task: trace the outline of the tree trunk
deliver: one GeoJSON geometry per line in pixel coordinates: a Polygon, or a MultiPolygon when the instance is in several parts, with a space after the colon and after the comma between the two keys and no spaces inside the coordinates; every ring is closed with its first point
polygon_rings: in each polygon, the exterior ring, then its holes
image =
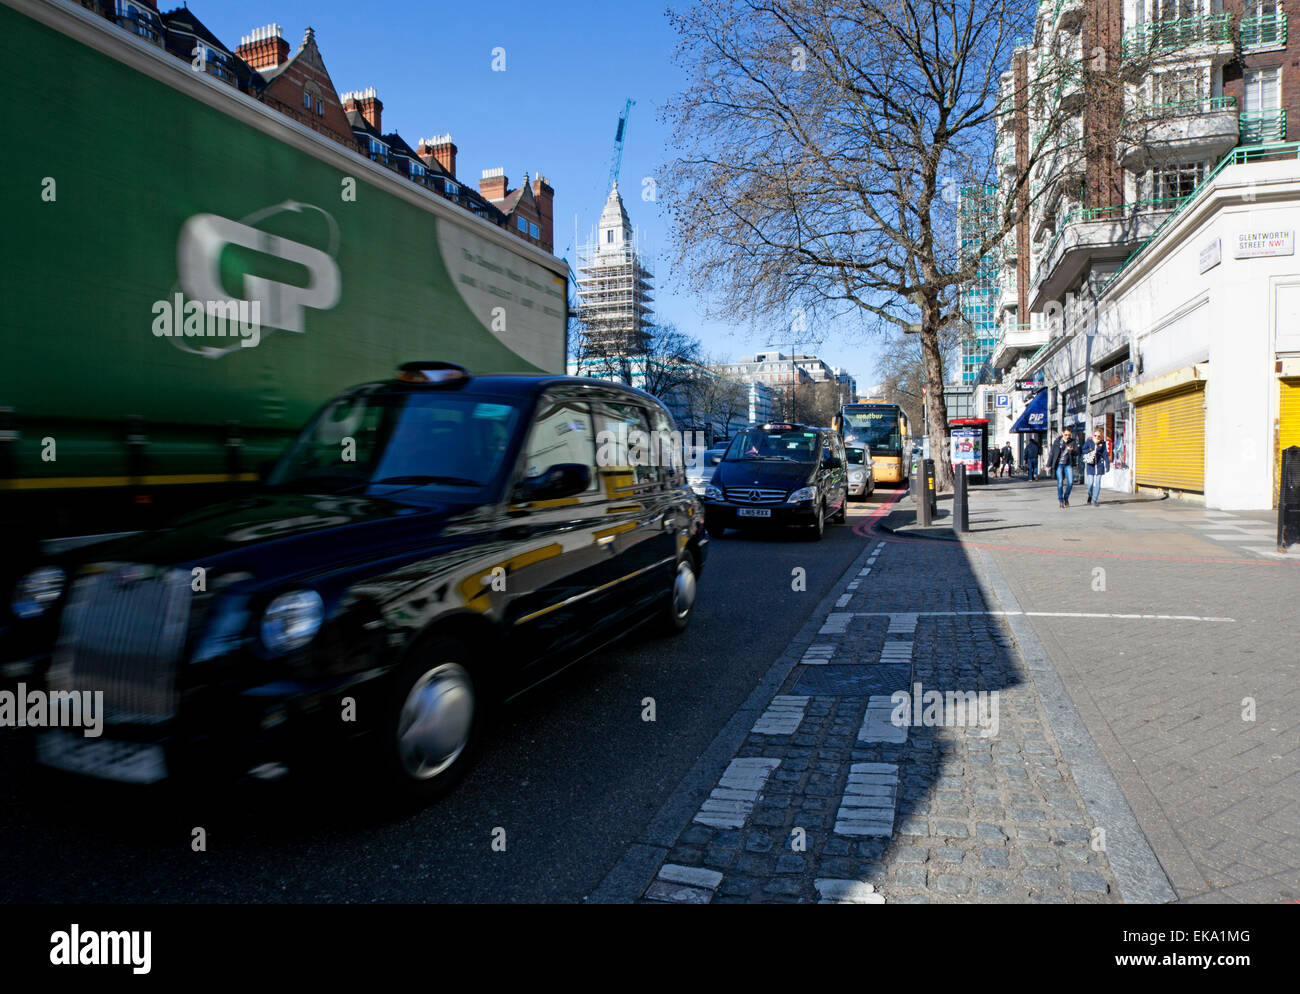
{"type": "Polygon", "coordinates": [[[953,476],[948,439],[948,416],[944,394],[944,376],[938,341],[939,322],[937,309],[927,308],[923,309],[921,336],[925,370],[926,392],[927,429],[930,439],[930,456],[935,461],[936,491],[951,491],[953,484],[953,476]]]}

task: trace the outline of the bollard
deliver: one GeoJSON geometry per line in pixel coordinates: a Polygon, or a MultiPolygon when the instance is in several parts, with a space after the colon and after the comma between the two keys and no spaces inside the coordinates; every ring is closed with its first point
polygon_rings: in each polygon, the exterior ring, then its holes
{"type": "Polygon", "coordinates": [[[937,495],[935,461],[927,458],[925,466],[925,474],[927,490],[929,495],[929,502],[930,514],[932,519],[937,518],[937,495]]]}
{"type": "Polygon", "coordinates": [[[958,534],[969,532],[968,503],[968,483],[965,465],[955,466],[953,502],[953,529],[958,534]]]}
{"type": "Polygon", "coordinates": [[[928,497],[928,475],[926,471],[926,461],[922,459],[920,471],[915,478],[915,486],[913,496],[916,506],[916,524],[920,527],[929,527],[932,519],[928,497]]]}
{"type": "Polygon", "coordinates": [[[1278,552],[1286,552],[1289,545],[1300,543],[1300,447],[1290,446],[1281,453],[1281,471],[1279,485],[1277,539],[1278,552]]]}

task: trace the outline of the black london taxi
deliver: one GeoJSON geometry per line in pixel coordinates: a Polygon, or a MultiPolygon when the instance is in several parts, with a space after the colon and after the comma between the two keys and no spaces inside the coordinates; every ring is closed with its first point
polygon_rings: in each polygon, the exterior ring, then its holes
{"type": "Polygon", "coordinates": [[[287,449],[254,495],[190,512],[166,528],[71,551],[28,572],[13,592],[11,631],[26,643],[32,683],[63,691],[101,691],[106,722],[100,738],[65,728],[36,736],[37,762],[66,771],[140,783],[172,779],[274,778],[326,756],[366,758],[367,779],[384,782],[396,795],[422,800],[444,791],[465,768],[480,732],[485,706],[516,694],[646,621],[675,634],[689,623],[707,548],[701,505],[687,485],[671,416],[653,396],[618,384],[559,376],[475,375],[449,363],[406,363],[397,379],[355,386],[327,403],[287,449]]]}
{"type": "Polygon", "coordinates": [[[848,495],[843,443],[837,432],[829,428],[783,423],[768,423],[749,427],[735,435],[705,491],[704,502],[708,534],[720,538],[728,528],[776,526],[802,526],[811,540],[821,539],[827,522],[844,522],[846,515],[848,495]]]}

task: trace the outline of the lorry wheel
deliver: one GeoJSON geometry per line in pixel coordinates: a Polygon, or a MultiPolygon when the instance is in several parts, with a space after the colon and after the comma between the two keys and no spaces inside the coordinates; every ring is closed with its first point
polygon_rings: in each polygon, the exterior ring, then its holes
{"type": "Polygon", "coordinates": [[[424,646],[396,672],[381,730],[381,771],[395,801],[427,802],[446,792],[465,773],[478,738],[480,722],[480,685],[473,676],[465,647],[455,639],[439,638],[424,646]]]}

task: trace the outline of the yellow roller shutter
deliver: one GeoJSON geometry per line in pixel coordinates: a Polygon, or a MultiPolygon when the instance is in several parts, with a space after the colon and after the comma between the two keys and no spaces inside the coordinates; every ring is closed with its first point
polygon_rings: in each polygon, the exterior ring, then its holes
{"type": "Polygon", "coordinates": [[[1300,379],[1279,379],[1279,421],[1276,451],[1273,496],[1273,507],[1277,506],[1279,498],[1281,475],[1281,453],[1290,446],[1300,446],[1300,379]]]}
{"type": "Polygon", "coordinates": [[[1205,421],[1203,383],[1197,383],[1191,387],[1150,399],[1136,405],[1136,481],[1138,485],[1165,487],[1192,492],[1204,492],[1205,421]]]}

